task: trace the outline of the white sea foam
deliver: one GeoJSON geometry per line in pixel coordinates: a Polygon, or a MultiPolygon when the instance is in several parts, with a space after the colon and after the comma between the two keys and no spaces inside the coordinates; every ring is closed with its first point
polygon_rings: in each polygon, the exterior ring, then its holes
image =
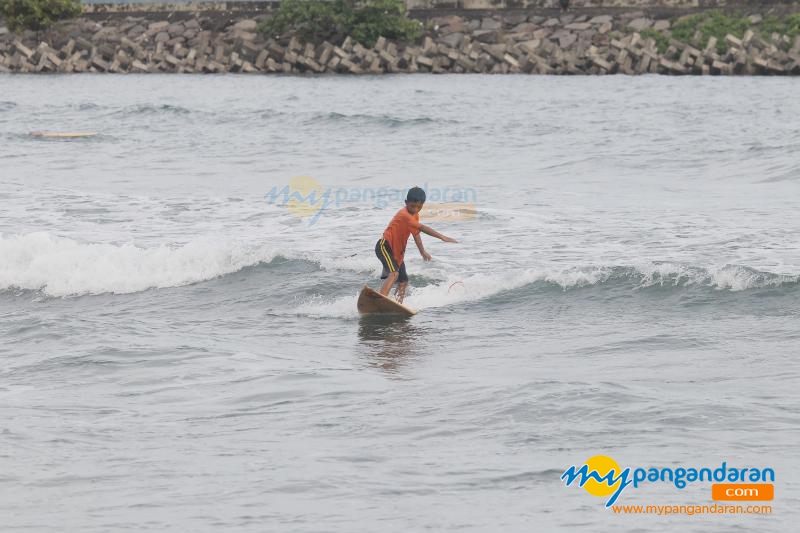
{"type": "MultiPolygon", "coordinates": [[[[740,291],[780,286],[785,283],[798,283],[798,276],[784,275],[757,271],[744,267],[731,265],[710,269],[670,263],[645,263],[635,267],[631,266],[618,267],[610,266],[560,269],[556,268],[531,269],[515,272],[461,276],[448,275],[446,279],[421,287],[412,287],[405,301],[406,305],[419,310],[438,308],[470,302],[480,301],[504,292],[522,288],[528,285],[539,282],[555,285],[564,290],[595,286],[615,281],[628,285],[630,290],[642,290],[656,286],[690,287],[695,286],[718,290],[740,291]]],[[[294,311],[301,315],[319,317],[334,317],[347,318],[356,316],[357,294],[330,299],[320,295],[306,299],[294,311]]]]}
{"type": "MultiPolygon", "coordinates": [[[[19,235],[0,235],[0,290],[15,288],[42,291],[49,296],[61,296],[108,293],[130,293],[153,288],[175,287],[212,279],[281,256],[315,262],[325,269],[376,273],[375,263],[369,253],[332,258],[328,254],[296,250],[291,254],[265,244],[256,244],[244,239],[229,239],[222,236],[197,237],[185,244],[142,247],[135,244],[87,243],[43,232],[19,235]]],[[[720,290],[741,291],[798,282],[798,276],[763,272],[742,266],[701,267],[676,263],[642,263],[632,266],[616,266],[610,265],[564,268],[554,265],[517,271],[494,271],[488,274],[461,274],[451,265],[436,271],[437,282],[411,290],[407,303],[420,309],[440,307],[467,301],[476,301],[538,282],[550,283],[566,290],[603,284],[613,280],[630,284],[632,290],[658,286],[703,286],[720,290]]],[[[300,305],[298,313],[318,316],[352,316],[356,296],[329,300],[324,295],[300,305]]]]}
{"type": "Polygon", "coordinates": [[[130,293],[158,287],[174,287],[211,279],[258,263],[272,260],[279,253],[266,246],[250,247],[240,242],[211,237],[193,240],[182,246],[172,247],[164,245],[150,248],[140,247],[134,244],[82,243],[69,238],[56,236],[45,232],[37,232],[22,235],[0,236],[0,289],[17,288],[42,291],[47,295],[58,296],[110,293],[130,293]]]}
{"type": "MultiPolygon", "coordinates": [[[[545,281],[560,285],[564,288],[595,284],[606,276],[605,269],[597,269],[587,272],[557,271],[550,273],[545,271],[532,269],[527,271],[499,274],[480,274],[462,277],[450,275],[444,280],[421,287],[410,288],[405,304],[418,310],[438,308],[468,302],[479,301],[503,292],[516,289],[538,281],[545,281]]],[[[316,317],[334,317],[347,318],[357,316],[356,305],[358,293],[351,295],[330,299],[320,295],[307,299],[295,310],[298,314],[316,317]]]]}
{"type": "Polygon", "coordinates": [[[710,284],[717,289],[728,289],[732,291],[741,291],[758,288],[764,288],[777,287],[784,284],[790,284],[797,283],[800,277],[795,275],[787,275],[762,272],[739,266],[727,266],[722,268],[709,270],[709,274],[710,284]]]}
{"type": "Polygon", "coordinates": [[[295,308],[293,312],[299,315],[317,318],[354,318],[358,316],[357,307],[358,291],[350,295],[333,298],[318,295],[306,298],[295,308]]]}

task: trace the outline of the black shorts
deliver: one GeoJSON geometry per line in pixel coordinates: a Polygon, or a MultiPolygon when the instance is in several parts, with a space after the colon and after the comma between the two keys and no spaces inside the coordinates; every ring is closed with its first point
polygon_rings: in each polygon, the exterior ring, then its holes
{"type": "Polygon", "coordinates": [[[386,279],[391,272],[398,272],[399,274],[397,280],[398,283],[404,283],[408,282],[408,278],[404,262],[398,267],[392,254],[392,250],[389,244],[385,239],[382,238],[377,241],[375,248],[375,252],[383,267],[381,279],[386,279]]]}

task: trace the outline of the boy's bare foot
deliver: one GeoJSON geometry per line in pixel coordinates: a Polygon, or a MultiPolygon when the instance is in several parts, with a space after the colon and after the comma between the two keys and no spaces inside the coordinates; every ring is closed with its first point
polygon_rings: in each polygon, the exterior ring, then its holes
{"type": "Polygon", "coordinates": [[[406,293],[407,286],[407,282],[402,283],[398,284],[397,288],[395,292],[396,300],[400,303],[402,304],[406,293]]]}

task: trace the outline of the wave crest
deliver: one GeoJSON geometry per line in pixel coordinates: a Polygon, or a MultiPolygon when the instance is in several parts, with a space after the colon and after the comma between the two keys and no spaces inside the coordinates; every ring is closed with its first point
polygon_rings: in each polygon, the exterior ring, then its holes
{"type": "MultiPolygon", "coordinates": [[[[67,296],[109,293],[132,293],[154,288],[175,287],[209,280],[237,272],[245,268],[273,261],[277,257],[314,263],[321,270],[347,271],[369,276],[376,272],[373,257],[361,254],[335,257],[297,250],[290,254],[280,252],[272,246],[222,237],[200,237],[181,245],[163,245],[146,248],[135,244],[87,243],[43,232],[20,235],[0,235],[0,290],[18,289],[40,291],[49,296],[67,296]]],[[[740,265],[726,265],[717,267],[651,262],[638,265],[615,265],[572,267],[552,266],[516,271],[464,274],[460,278],[455,266],[449,266],[434,277],[414,276],[411,283],[416,286],[409,300],[410,305],[425,308],[486,299],[511,290],[528,294],[555,289],[564,291],[609,287],[628,290],[671,289],[685,290],[691,288],[737,292],[757,289],[776,288],[800,285],[800,275],[767,272],[740,265]]],[[[332,304],[333,315],[341,314],[343,302],[331,302],[322,294],[320,299],[306,303],[306,312],[322,311],[332,304]]]]}
{"type": "Polygon", "coordinates": [[[207,280],[238,271],[245,267],[274,259],[278,254],[272,249],[262,246],[253,247],[219,238],[207,238],[194,240],[182,246],[143,248],[132,244],[82,243],[69,238],[54,236],[44,231],[22,235],[0,236],[0,290],[17,289],[41,291],[50,296],[66,296],[109,293],[131,293],[153,288],[181,286],[207,280]]]}
{"type": "Polygon", "coordinates": [[[192,113],[192,110],[181,106],[166,104],[139,104],[126,107],[113,113],[115,115],[131,116],[154,115],[188,115],[192,113]]]}
{"type": "Polygon", "coordinates": [[[310,121],[312,122],[325,121],[335,123],[340,123],[362,125],[371,125],[383,127],[396,128],[407,126],[430,124],[437,122],[435,119],[426,116],[406,118],[392,115],[382,114],[378,115],[366,114],[344,114],[336,112],[329,112],[322,114],[315,114],[310,121]]]}
{"type": "MultiPolygon", "coordinates": [[[[610,288],[634,291],[658,289],[679,290],[698,289],[712,291],[726,291],[735,292],[800,285],[800,276],[779,274],[761,271],[744,266],[727,265],[716,268],[708,268],[670,263],[650,263],[638,266],[599,266],[591,267],[530,269],[512,273],[484,274],[471,275],[459,278],[449,274],[447,279],[430,282],[423,286],[413,287],[405,303],[420,310],[480,301],[490,301],[512,291],[514,296],[527,300],[549,294],[554,290],[563,291],[586,290],[610,288]]],[[[314,317],[351,318],[357,316],[356,309],[357,292],[353,295],[332,298],[321,295],[306,299],[295,311],[300,314],[314,317]]],[[[502,302],[508,302],[508,298],[503,298],[502,302]]]]}

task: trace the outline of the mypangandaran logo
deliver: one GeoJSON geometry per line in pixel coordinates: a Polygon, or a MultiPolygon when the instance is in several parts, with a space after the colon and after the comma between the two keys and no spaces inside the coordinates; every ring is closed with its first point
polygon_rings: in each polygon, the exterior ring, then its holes
{"type": "Polygon", "coordinates": [[[290,192],[285,204],[286,209],[293,214],[302,217],[316,215],[324,206],[324,201],[327,197],[321,186],[314,178],[302,175],[291,178],[287,185],[290,192]]]}
{"type": "Polygon", "coordinates": [[[774,482],[775,474],[773,469],[741,468],[728,467],[726,462],[722,462],[720,467],[713,470],[709,468],[635,468],[621,468],[615,460],[608,456],[599,455],[588,458],[581,467],[571,466],[562,474],[561,479],[565,481],[565,486],[571,486],[575,481],[591,495],[599,497],[609,497],[604,507],[609,507],[616,502],[622,492],[631,485],[635,488],[646,482],[672,482],[677,489],[684,489],[688,483],[701,482],[774,482]]]}
{"type": "MultiPolygon", "coordinates": [[[[338,207],[345,202],[372,202],[381,209],[391,205],[402,205],[408,189],[384,188],[375,189],[369,188],[340,188],[334,191],[330,188],[324,189],[317,180],[309,176],[294,176],[281,190],[274,186],[264,197],[269,203],[284,207],[293,214],[300,217],[311,217],[308,226],[315,224],[324,211],[332,205],[338,207]]],[[[431,202],[452,202],[448,204],[439,204],[422,213],[429,219],[468,220],[475,220],[474,204],[463,204],[463,202],[475,201],[476,193],[475,189],[445,188],[429,188],[426,182],[422,188],[426,192],[427,200],[431,202]]]]}

